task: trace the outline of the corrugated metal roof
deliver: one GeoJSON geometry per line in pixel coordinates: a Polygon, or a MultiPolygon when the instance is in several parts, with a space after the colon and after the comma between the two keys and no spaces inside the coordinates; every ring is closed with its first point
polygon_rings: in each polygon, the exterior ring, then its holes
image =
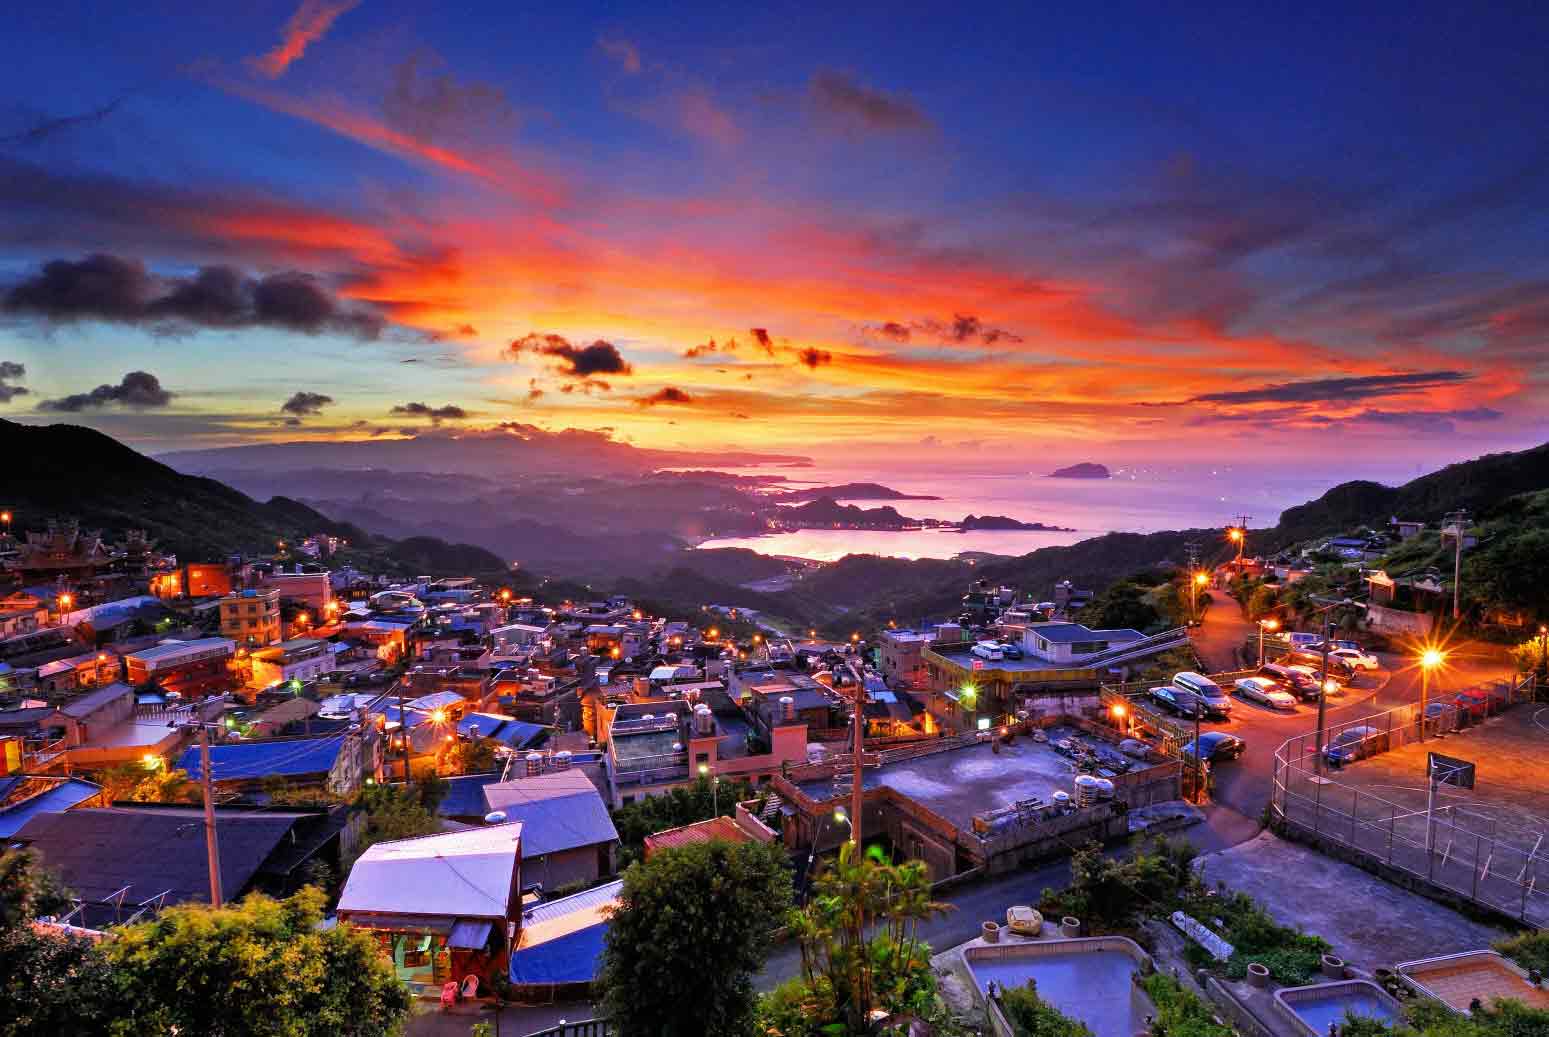
{"type": "MultiPolygon", "coordinates": [[[[331,770],[343,747],[345,736],[341,734],[315,739],[290,739],[222,744],[209,747],[212,781],[256,779],[274,774],[283,776],[326,773],[331,770]]],[[[199,780],[202,774],[200,750],[196,747],[186,750],[177,762],[176,767],[185,770],[193,780],[199,780]]]]}
{"type": "Polygon", "coordinates": [[[513,823],[375,844],[362,855],[352,868],[338,904],[339,913],[366,912],[456,916],[472,918],[505,918],[510,909],[517,866],[517,850],[523,834],[523,825],[513,823]]]}
{"type": "Polygon", "coordinates": [[[488,810],[504,812],[510,821],[521,821],[525,825],[522,850],[523,859],[532,859],[546,854],[615,841],[619,838],[606,806],[591,779],[582,770],[570,769],[484,786],[484,796],[488,810]]]}
{"type": "Polygon", "coordinates": [[[100,793],[102,786],[80,779],[41,779],[20,777],[8,784],[0,783],[0,798],[11,789],[19,786],[25,781],[53,782],[52,786],[40,790],[24,799],[0,807],[0,839],[12,836],[37,814],[63,812],[100,793]]]}
{"type": "Polygon", "coordinates": [[[623,881],[619,879],[570,896],[541,903],[523,913],[523,925],[525,930],[545,924],[567,915],[583,911],[591,912],[611,905],[622,891],[623,881]]]}

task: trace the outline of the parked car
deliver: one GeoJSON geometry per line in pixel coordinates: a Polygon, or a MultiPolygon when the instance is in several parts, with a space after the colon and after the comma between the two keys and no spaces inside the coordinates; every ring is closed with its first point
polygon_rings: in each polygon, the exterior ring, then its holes
{"type": "Polygon", "coordinates": [[[1152,700],[1164,710],[1180,715],[1192,717],[1202,712],[1200,701],[1196,695],[1174,685],[1151,687],[1149,694],[1152,700]]]}
{"type": "Polygon", "coordinates": [[[1386,732],[1375,727],[1367,726],[1356,726],[1341,732],[1328,742],[1325,748],[1325,757],[1328,762],[1337,766],[1375,754],[1385,747],[1386,732]]]}
{"type": "Polygon", "coordinates": [[[1316,701],[1319,696],[1319,684],[1317,678],[1297,668],[1280,664],[1269,663],[1260,667],[1258,675],[1282,686],[1292,694],[1308,701],[1316,701]]]}
{"type": "Polygon", "coordinates": [[[1322,638],[1319,634],[1307,632],[1287,632],[1285,636],[1286,641],[1295,648],[1303,648],[1321,643],[1322,638]]]}
{"type": "MultiPolygon", "coordinates": [[[[1322,672],[1323,660],[1321,652],[1309,651],[1295,651],[1286,656],[1290,665],[1308,667],[1315,675],[1322,672]]],[[[1348,662],[1331,653],[1328,657],[1327,666],[1329,676],[1342,683],[1346,683],[1355,678],[1355,668],[1348,662]]]]}
{"type": "Polygon", "coordinates": [[[1024,652],[1021,646],[1016,644],[1007,643],[1000,646],[1004,658],[1011,660],[1020,660],[1024,658],[1024,652]]]}
{"type": "Polygon", "coordinates": [[[1230,715],[1233,704],[1231,699],[1219,685],[1207,677],[1192,671],[1183,671],[1174,675],[1172,684],[1194,695],[1207,714],[1223,717],[1230,715]]]}
{"type": "Polygon", "coordinates": [[[1000,661],[1005,657],[1002,647],[994,642],[978,642],[971,650],[974,656],[991,661],[1000,661]]]}
{"type": "Polygon", "coordinates": [[[1342,647],[1335,647],[1330,652],[1330,660],[1338,659],[1358,670],[1374,671],[1380,668],[1380,662],[1375,655],[1356,648],[1342,647]]]}
{"type": "MultiPolygon", "coordinates": [[[[1242,738],[1226,732],[1213,731],[1204,733],[1198,739],[1201,758],[1207,762],[1213,763],[1241,758],[1248,744],[1242,738]]],[[[1191,740],[1181,749],[1185,757],[1192,759],[1195,753],[1195,742],[1191,740]]]]}
{"type": "Polygon", "coordinates": [[[1236,681],[1234,686],[1238,694],[1247,700],[1259,703],[1273,709],[1293,710],[1295,706],[1295,699],[1270,678],[1261,676],[1241,678],[1236,681]]]}
{"type": "Polygon", "coordinates": [[[1471,720],[1481,720],[1488,716],[1489,710],[1489,696],[1483,691],[1475,687],[1457,692],[1452,698],[1451,703],[1471,720]]]}

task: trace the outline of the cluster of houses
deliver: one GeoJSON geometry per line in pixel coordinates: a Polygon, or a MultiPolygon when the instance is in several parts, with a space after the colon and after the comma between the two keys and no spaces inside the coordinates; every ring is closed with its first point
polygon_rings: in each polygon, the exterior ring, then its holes
{"type": "Polygon", "coordinates": [[[1122,757],[1099,721],[1098,684],[1172,645],[1134,630],[1091,630],[1069,617],[1090,594],[1063,583],[1050,602],[1029,601],[1008,588],[970,588],[961,619],[924,630],[886,630],[874,645],[783,636],[771,628],[733,640],[717,628],[738,610],[715,605],[684,619],[648,615],[626,598],[542,604],[472,578],[389,580],[326,564],[339,544],[319,535],[303,556],[179,565],[143,542],[132,573],[119,571],[130,552],[58,526],[38,540],[0,542],[9,581],[0,587],[0,836],[4,845],[32,847],[78,897],[65,924],[110,931],[174,904],[288,891],[330,878],[338,893],[335,919],[372,931],[404,981],[421,992],[501,974],[553,996],[590,982],[618,884],[619,840],[612,813],[645,798],[708,781],[727,815],[651,836],[645,854],[708,838],[781,842],[796,859],[838,844],[832,808],[845,793],[856,725],[863,743],[865,825],[945,877],[1116,833],[1124,823],[1113,796],[1145,803],[1178,796],[1178,766],[1160,757],[1122,757]],[[363,788],[424,780],[431,773],[447,780],[436,834],[363,846],[363,788]],[[926,771],[963,765],[973,775],[942,802],[914,793],[926,771]],[[1070,802],[1073,758],[1109,781],[1104,801],[1070,802]],[[219,874],[210,875],[201,797],[213,802],[219,874]],[[154,777],[181,791],[158,803],[125,790],[154,777]],[[1056,751],[1038,731],[1058,723],[1075,725],[1056,751]],[[746,782],[756,798],[731,802],[746,782]]]}

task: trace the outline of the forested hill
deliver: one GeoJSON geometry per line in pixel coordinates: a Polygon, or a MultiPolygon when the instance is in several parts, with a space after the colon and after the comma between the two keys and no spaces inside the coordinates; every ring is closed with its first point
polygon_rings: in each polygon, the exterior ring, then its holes
{"type": "Polygon", "coordinates": [[[484,549],[423,538],[402,542],[374,537],[349,524],[337,522],[303,503],[277,496],[261,503],[216,480],[182,474],[92,429],[73,425],[32,426],[0,420],[0,457],[5,458],[6,474],[0,489],[0,505],[14,513],[13,531],[40,529],[51,519],[74,519],[85,529],[100,530],[110,540],[121,538],[126,529],[143,529],[161,550],[174,552],[184,561],[215,560],[236,552],[271,554],[279,540],[326,532],[349,540],[356,548],[409,568],[436,573],[503,570],[504,561],[484,549]]]}

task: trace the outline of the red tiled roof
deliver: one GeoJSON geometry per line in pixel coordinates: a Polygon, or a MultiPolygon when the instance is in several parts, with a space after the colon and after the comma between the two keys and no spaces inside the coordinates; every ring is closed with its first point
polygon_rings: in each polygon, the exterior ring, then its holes
{"type": "Polygon", "coordinates": [[[723,816],[649,835],[643,840],[646,857],[658,850],[719,839],[735,842],[750,842],[754,839],[730,817],[723,816]]]}

